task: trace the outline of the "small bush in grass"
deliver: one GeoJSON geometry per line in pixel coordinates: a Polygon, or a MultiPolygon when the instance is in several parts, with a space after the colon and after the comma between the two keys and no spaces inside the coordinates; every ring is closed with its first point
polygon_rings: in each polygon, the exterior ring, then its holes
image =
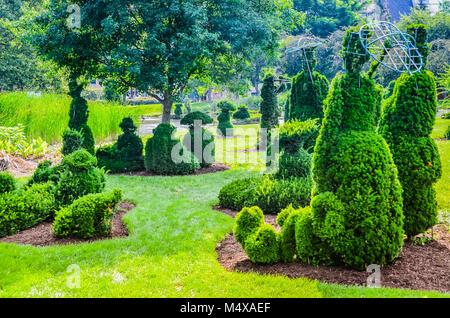
{"type": "Polygon", "coordinates": [[[103,167],[107,170],[113,173],[128,172],[139,171],[144,170],[143,143],[140,137],[136,135],[137,128],[131,118],[124,118],[121,123],[120,126],[123,132],[118,138],[117,142],[112,146],[101,147],[97,150],[96,155],[99,167],[103,167]]]}
{"type": "Polygon", "coordinates": [[[213,134],[200,126],[213,123],[213,120],[209,115],[199,111],[194,111],[185,116],[181,121],[181,125],[189,125],[189,132],[185,136],[183,140],[183,144],[186,148],[186,149],[194,154],[198,160],[202,168],[206,167],[210,167],[215,160],[215,146],[213,134]]]}
{"type": "Polygon", "coordinates": [[[185,175],[192,174],[200,168],[200,164],[194,155],[184,147],[182,143],[177,139],[173,140],[172,137],[176,128],[170,124],[162,123],[155,129],[153,138],[148,139],[146,146],[145,165],[147,171],[163,175],[185,175]]]}
{"type": "Polygon", "coordinates": [[[53,226],[53,234],[57,237],[61,238],[70,237],[77,237],[85,239],[100,236],[106,236],[110,234],[111,230],[111,218],[117,205],[121,202],[122,196],[121,191],[117,189],[110,193],[90,194],[78,199],[71,205],[62,209],[57,212],[53,226]]]}
{"type": "Polygon", "coordinates": [[[232,136],[233,134],[233,126],[231,123],[231,116],[230,112],[236,110],[236,106],[232,103],[226,100],[225,100],[218,102],[217,106],[221,111],[220,115],[217,118],[219,122],[218,127],[218,132],[224,136],[232,136]]]}
{"type": "Polygon", "coordinates": [[[233,114],[233,118],[239,120],[246,120],[251,118],[248,107],[246,105],[242,105],[240,106],[239,106],[238,110],[233,114]]]}
{"type": "Polygon", "coordinates": [[[260,227],[264,224],[264,217],[263,213],[260,208],[256,207],[251,207],[249,208],[245,208],[235,216],[237,217],[235,219],[234,235],[237,241],[244,247],[246,241],[249,236],[255,232],[260,227]]]}
{"type": "Polygon", "coordinates": [[[46,183],[44,184],[35,184],[17,193],[12,192],[0,195],[0,237],[8,236],[29,228],[46,220],[52,219],[56,208],[56,203],[54,195],[54,185],[51,183],[46,183]]]}
{"type": "Polygon", "coordinates": [[[16,182],[14,178],[8,173],[0,173],[0,194],[11,192],[15,191],[16,187],[16,182]]]}
{"type": "Polygon", "coordinates": [[[271,225],[267,224],[262,224],[256,231],[256,232],[248,237],[245,242],[244,249],[247,254],[249,258],[253,263],[270,264],[277,263],[280,259],[280,246],[277,232],[271,225]]]}
{"type": "Polygon", "coordinates": [[[84,140],[83,135],[78,131],[70,129],[67,129],[63,134],[63,147],[61,153],[65,156],[74,152],[82,148],[83,148],[83,144],[84,140]]]}

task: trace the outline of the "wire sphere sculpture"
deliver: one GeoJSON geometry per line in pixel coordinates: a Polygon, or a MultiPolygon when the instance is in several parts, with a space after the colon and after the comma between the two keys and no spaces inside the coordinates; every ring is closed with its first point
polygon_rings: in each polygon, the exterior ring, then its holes
{"type": "Polygon", "coordinates": [[[390,69],[400,73],[407,73],[411,74],[421,71],[424,66],[423,58],[415,44],[415,38],[408,34],[401,31],[393,24],[389,22],[382,21],[368,24],[362,26],[359,32],[359,37],[364,48],[371,57],[382,65],[390,69]]]}
{"type": "Polygon", "coordinates": [[[313,75],[313,71],[311,65],[314,61],[310,59],[310,58],[307,53],[308,50],[313,50],[318,47],[322,45],[322,43],[314,38],[308,37],[302,37],[304,38],[300,38],[295,46],[291,47],[286,50],[286,54],[290,54],[298,52],[301,52],[303,61],[306,64],[308,72],[310,76],[311,81],[314,82],[313,75]]]}

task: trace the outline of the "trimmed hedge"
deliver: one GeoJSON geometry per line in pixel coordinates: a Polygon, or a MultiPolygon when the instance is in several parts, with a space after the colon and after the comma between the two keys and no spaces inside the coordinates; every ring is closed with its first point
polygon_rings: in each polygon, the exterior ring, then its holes
{"type": "Polygon", "coordinates": [[[122,195],[121,191],[116,189],[110,193],[92,194],[80,198],[67,207],[60,209],[56,214],[53,226],[53,234],[58,238],[75,237],[85,239],[100,236],[106,236],[110,234],[111,230],[111,218],[115,209],[122,199],[122,195]]]}
{"type": "Polygon", "coordinates": [[[233,118],[239,120],[245,120],[250,119],[251,115],[250,115],[248,107],[246,105],[243,105],[239,106],[238,110],[233,114],[233,118]]]}
{"type": "Polygon", "coordinates": [[[16,182],[14,178],[8,173],[0,173],[0,195],[4,193],[12,192],[16,190],[16,182]]]}
{"type": "Polygon", "coordinates": [[[200,169],[200,165],[196,157],[189,151],[184,146],[178,139],[172,139],[173,134],[177,128],[167,123],[162,123],[155,129],[153,137],[148,140],[146,146],[145,167],[148,172],[164,175],[186,175],[191,174],[200,169]]]}
{"type": "Polygon", "coordinates": [[[221,190],[219,194],[219,199],[221,207],[239,211],[246,207],[258,206],[267,214],[276,214],[290,205],[296,208],[309,205],[311,196],[312,182],[311,178],[294,178],[279,180],[272,176],[266,175],[266,176],[236,180],[225,186],[221,190]]]}
{"type": "Polygon", "coordinates": [[[12,192],[0,195],[0,237],[8,236],[29,228],[34,226],[46,220],[52,219],[57,204],[54,195],[54,185],[50,183],[46,183],[44,184],[35,184],[16,193],[12,192]]]}

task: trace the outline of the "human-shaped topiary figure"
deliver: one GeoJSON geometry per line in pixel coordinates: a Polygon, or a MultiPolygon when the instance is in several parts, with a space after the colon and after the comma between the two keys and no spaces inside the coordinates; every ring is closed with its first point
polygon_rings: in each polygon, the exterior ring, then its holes
{"type": "Polygon", "coordinates": [[[279,121],[278,119],[280,114],[278,108],[278,100],[277,95],[286,88],[283,84],[279,85],[276,83],[277,81],[276,75],[269,73],[264,77],[263,84],[261,91],[261,95],[262,99],[260,106],[261,120],[261,128],[266,129],[269,134],[271,129],[279,125],[279,121]]]}
{"type": "Polygon", "coordinates": [[[215,148],[214,137],[212,133],[201,126],[204,125],[213,123],[213,119],[208,115],[199,111],[194,111],[185,116],[181,121],[181,125],[189,125],[189,132],[185,136],[183,140],[184,146],[196,156],[202,168],[211,166],[215,160],[215,148]]]}
{"type": "Polygon", "coordinates": [[[161,123],[154,131],[154,135],[147,142],[145,150],[145,167],[148,172],[164,175],[183,175],[192,174],[201,167],[196,157],[191,152],[187,150],[181,142],[173,136],[176,128],[170,124],[166,123],[161,123]]]}
{"type": "MultiPolygon", "coordinates": [[[[435,142],[430,136],[434,126],[437,108],[436,93],[436,86],[433,74],[424,70],[413,74],[403,74],[396,82],[393,95],[386,100],[380,127],[380,131],[388,143],[392,152],[394,160],[399,172],[399,178],[403,188],[403,198],[405,221],[404,227],[406,234],[410,237],[426,231],[437,223],[437,206],[436,195],[433,185],[442,176],[442,168],[438,149],[435,142]]],[[[422,25],[410,25],[407,32],[416,39],[416,44],[425,62],[428,54],[426,26],[422,25]]]]}
{"type": "Polygon", "coordinates": [[[175,107],[174,114],[175,114],[174,119],[181,119],[183,113],[182,106],[183,108],[183,104],[179,103],[178,103],[174,105],[176,106],[175,107]]]}
{"type": "Polygon", "coordinates": [[[314,70],[317,64],[317,60],[314,53],[315,48],[308,48],[304,50],[302,61],[303,71],[293,78],[293,82],[291,90],[289,119],[296,119],[302,121],[319,118],[319,123],[324,116],[323,103],[327,95],[329,88],[329,82],[325,76],[315,71],[314,70]]]}
{"type": "Polygon", "coordinates": [[[83,89],[83,85],[78,83],[76,79],[72,78],[69,83],[69,94],[72,98],[69,115],[69,128],[73,130],[79,131],[83,137],[83,148],[90,152],[91,154],[95,154],[95,143],[94,138],[92,132],[90,128],[87,124],[89,114],[87,101],[81,96],[83,89]]]}
{"type": "Polygon", "coordinates": [[[297,255],[300,260],[326,265],[340,263],[361,270],[370,264],[386,264],[393,261],[400,253],[403,243],[403,218],[401,188],[392,156],[384,139],[376,133],[377,111],[379,105],[381,90],[369,76],[360,74],[362,67],[370,58],[361,43],[357,29],[351,28],[344,37],[342,53],[346,72],[334,79],[331,89],[325,102],[325,115],[315,149],[313,160],[313,177],[315,184],[312,194],[311,213],[299,216],[300,223],[296,225],[297,255]]]}
{"type": "Polygon", "coordinates": [[[233,126],[231,122],[231,116],[230,112],[232,112],[236,110],[236,106],[232,103],[226,100],[225,100],[218,102],[217,106],[221,111],[217,119],[219,121],[218,128],[218,133],[222,134],[224,136],[233,136],[233,126]]]}
{"type": "Polygon", "coordinates": [[[96,153],[96,156],[98,160],[98,166],[103,167],[107,170],[113,173],[128,172],[140,171],[144,170],[143,144],[141,139],[136,133],[137,128],[131,118],[124,118],[120,124],[123,134],[119,136],[117,142],[112,146],[108,146],[99,148],[96,153]]]}

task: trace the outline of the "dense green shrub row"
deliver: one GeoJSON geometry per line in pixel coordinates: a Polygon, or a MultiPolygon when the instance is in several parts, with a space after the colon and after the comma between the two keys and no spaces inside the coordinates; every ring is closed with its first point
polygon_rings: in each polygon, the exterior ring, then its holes
{"type": "Polygon", "coordinates": [[[245,207],[250,207],[257,206],[263,210],[266,214],[274,214],[278,213],[287,206],[292,205],[297,208],[307,206],[310,202],[310,197],[312,185],[312,180],[309,178],[300,178],[278,179],[266,174],[265,176],[236,180],[222,188],[219,194],[219,199],[221,207],[239,211],[245,207]]]}
{"type": "Polygon", "coordinates": [[[53,226],[53,234],[58,238],[75,237],[85,239],[100,236],[106,236],[110,234],[111,230],[111,217],[116,207],[122,198],[122,194],[120,190],[115,190],[111,193],[89,194],[78,199],[69,206],[63,208],[56,212],[55,220],[53,226]]]}
{"type": "Polygon", "coordinates": [[[17,192],[11,192],[0,194],[0,237],[12,235],[20,231],[31,227],[44,221],[52,218],[57,204],[54,195],[54,185],[51,183],[45,183],[43,184],[36,184],[17,192]]]}
{"type": "Polygon", "coordinates": [[[114,145],[102,147],[97,150],[96,155],[99,167],[103,167],[107,170],[113,173],[129,172],[140,171],[144,170],[143,144],[141,139],[136,133],[137,128],[131,118],[124,118],[121,123],[120,126],[123,132],[118,138],[117,142],[114,145]]]}

